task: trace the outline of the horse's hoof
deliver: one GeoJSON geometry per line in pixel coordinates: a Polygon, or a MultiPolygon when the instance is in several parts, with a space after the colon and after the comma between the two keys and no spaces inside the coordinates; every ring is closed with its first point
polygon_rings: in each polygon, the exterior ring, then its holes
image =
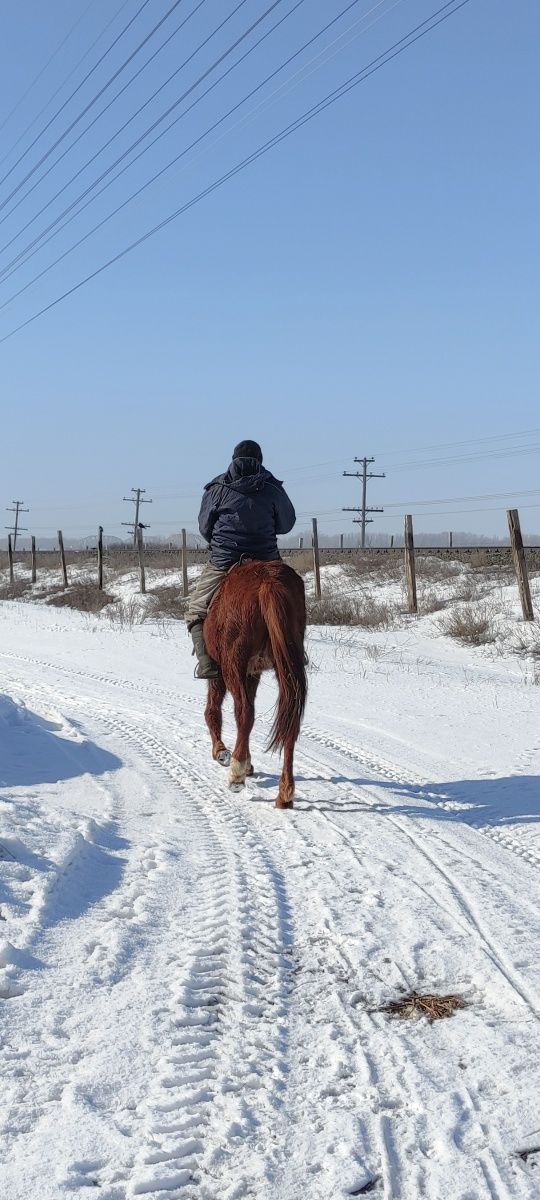
{"type": "Polygon", "coordinates": [[[243,781],[238,783],[238,782],[233,782],[229,784],[229,790],[233,793],[241,793],[245,786],[243,781]]]}
{"type": "Polygon", "coordinates": [[[216,757],[216,761],[223,767],[229,767],[231,758],[230,752],[226,749],[222,749],[216,757]]]}
{"type": "Polygon", "coordinates": [[[285,801],[283,801],[278,798],[275,803],[275,807],[279,809],[291,809],[295,806],[292,799],[285,801]]]}

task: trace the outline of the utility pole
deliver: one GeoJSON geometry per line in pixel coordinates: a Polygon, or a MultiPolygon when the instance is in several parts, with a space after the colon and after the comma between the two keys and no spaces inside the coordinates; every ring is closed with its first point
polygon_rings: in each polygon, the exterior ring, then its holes
{"type": "Polygon", "coordinates": [[[365,549],[366,531],[366,523],[372,523],[372,518],[367,516],[368,513],[381,512],[385,510],[380,507],[367,507],[367,480],[374,478],[385,478],[385,473],[380,473],[368,472],[368,465],[374,463],[376,459],[364,457],[362,458],[355,457],[354,462],[362,465],[362,471],[353,473],[344,471],[342,475],[360,479],[362,483],[362,502],[361,507],[347,508],[343,508],[343,511],[349,511],[358,512],[361,514],[360,518],[354,518],[353,521],[361,525],[361,547],[365,549]]]}
{"type": "Polygon", "coordinates": [[[13,507],[7,507],[5,511],[11,511],[15,513],[14,525],[5,527],[13,534],[13,541],[12,546],[13,552],[15,552],[18,532],[27,531],[27,528],[19,526],[19,513],[24,512],[29,512],[29,509],[23,507],[24,502],[19,500],[12,500],[13,507]]]}
{"type": "MultiPolygon", "coordinates": [[[[123,497],[124,501],[135,503],[135,515],[134,522],[122,522],[122,525],[127,526],[133,531],[133,546],[137,549],[137,532],[139,525],[139,515],[140,505],[144,503],[152,503],[152,500],[142,499],[146,489],[136,488],[131,488],[133,495],[129,497],[123,497]]],[[[149,528],[146,524],[143,528],[149,528]]]]}

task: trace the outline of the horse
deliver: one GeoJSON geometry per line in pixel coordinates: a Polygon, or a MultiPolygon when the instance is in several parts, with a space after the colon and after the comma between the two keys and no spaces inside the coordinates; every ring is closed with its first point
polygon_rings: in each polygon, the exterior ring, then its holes
{"type": "Polygon", "coordinates": [[[211,737],[213,758],[223,766],[229,766],[229,786],[234,790],[240,790],[248,776],[253,774],[249,743],[255,717],[255,699],[262,671],[274,668],[278,684],[278,698],[267,749],[283,751],[283,763],[276,808],[292,808],[294,795],[293,758],[307,696],[306,663],[304,644],[306,620],[305,591],[302,578],[281,560],[264,561],[252,560],[234,566],[227,574],[210,606],[204,625],[205,648],[220,668],[220,678],[209,681],[205,718],[211,737]],[[222,705],[227,692],[232,694],[237,732],[236,742],[231,757],[222,740],[222,705]]]}

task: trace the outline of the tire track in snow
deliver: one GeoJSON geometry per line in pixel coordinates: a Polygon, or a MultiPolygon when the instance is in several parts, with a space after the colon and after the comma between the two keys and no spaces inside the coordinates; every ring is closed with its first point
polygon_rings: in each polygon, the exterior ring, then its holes
{"type": "Polygon", "coordinates": [[[308,726],[302,727],[302,737],[335,751],[369,771],[379,775],[395,784],[410,796],[411,790],[415,797],[454,815],[455,819],[486,835],[533,867],[540,867],[540,855],[524,845],[506,829],[491,824],[476,813],[474,807],[464,795],[461,805],[452,798],[447,800],[429,790],[428,781],[409,772],[407,777],[396,767],[354,747],[349,743],[334,736],[325,735],[308,726]]]}
{"type": "MultiPolygon", "coordinates": [[[[426,1133],[426,1122],[419,1103],[415,1079],[421,1081],[425,1068],[422,1055],[410,1040],[400,1049],[400,1039],[388,1039],[384,1046],[384,1058],[392,1063],[393,1079],[401,1085],[402,1097],[395,1112],[385,1113],[384,1089],[381,1098],[379,1125],[379,1152],[386,1195],[394,1197],[423,1195],[428,1184],[426,1169],[414,1151],[430,1140],[426,1133]],[[399,1151],[395,1142],[396,1126],[399,1131],[399,1151]]],[[[417,851],[427,858],[436,877],[442,877],[457,904],[448,905],[429,890],[427,894],[430,901],[439,907],[445,918],[469,936],[473,936],[516,995],[527,1007],[533,1018],[537,1019],[538,1013],[533,996],[484,928],[473,906],[454,877],[443,868],[424,847],[424,839],[416,838],[395,818],[383,810],[381,816],[409,839],[417,851]]],[[[491,1145],[495,1131],[480,1124],[477,1112],[469,1105],[473,1120],[481,1130],[482,1152],[478,1162],[490,1197],[505,1199],[511,1195],[504,1178],[509,1172],[508,1156],[500,1146],[497,1152],[491,1145]]],[[[370,1044],[373,1069],[377,1074],[377,1036],[381,1031],[381,1020],[360,1009],[357,1015],[343,994],[340,1001],[348,1016],[355,1015],[360,1039],[370,1044]]],[[[321,818],[346,845],[359,869],[365,869],[365,858],[356,846],[355,838],[315,802],[308,805],[308,810],[321,818]]],[[[329,766],[303,750],[301,760],[328,770],[329,766]]],[[[425,890],[416,878],[416,871],[407,876],[407,887],[415,885],[421,892],[425,890]]],[[[351,788],[349,784],[332,781],[332,787],[344,791],[350,798],[351,788]]],[[[417,980],[404,977],[405,991],[412,991],[417,984],[417,980]]],[[[296,833],[304,842],[308,840],[295,822],[296,833]]],[[[395,1094],[388,1105],[391,1110],[396,1109],[395,1094]]],[[[347,957],[342,946],[337,947],[345,962],[347,957]]]]}
{"type": "MultiPolygon", "coordinates": [[[[177,1030],[173,1054],[164,1058],[149,1099],[146,1123],[148,1144],[141,1154],[127,1194],[153,1196],[211,1180],[223,1179],[228,1166],[226,1152],[214,1161],[224,1127],[230,1131],[230,1155],[234,1149],[234,1179],[242,1172],[246,1196],[255,1195],[253,1181],[260,1169],[260,1155],[251,1150],[254,1133],[271,1144],[274,1110],[279,1107],[285,1072],[286,1021],[289,963],[285,953],[290,943],[290,920],[285,882],[267,849],[236,812],[220,789],[213,791],[204,804],[200,798],[200,777],[187,762],[147,731],[105,709],[95,701],[66,697],[65,702],[92,717],[113,734],[129,742],[182,792],[186,802],[177,820],[199,839],[206,827],[210,870],[203,900],[203,915],[195,933],[196,950],[188,980],[171,990],[168,1007],[168,1026],[177,1030]],[[195,1053],[202,1028],[217,1046],[214,1071],[202,1085],[186,1070],[187,1083],[182,1074],[182,1046],[195,1053]],[[179,1140],[183,1120],[198,1130],[197,1137],[179,1140]],[[177,1119],[165,1119],[163,1113],[176,1114],[177,1119]]],[[[198,1069],[206,1076],[208,1065],[198,1069]]]]}
{"type": "MultiPolygon", "coordinates": [[[[407,827],[389,811],[383,815],[400,833],[429,863],[435,876],[443,881],[450,893],[454,904],[454,915],[457,906],[459,916],[465,916],[464,926],[460,921],[460,927],[476,938],[509,986],[527,1007],[534,1019],[540,1019],[540,1007],[528,987],[509,963],[503,951],[498,947],[488,933],[471,900],[467,896],[453,873],[445,869],[443,865],[435,859],[427,847],[426,838],[413,834],[414,823],[410,821],[407,827]]],[[[322,809],[312,805],[319,814],[348,845],[354,857],[359,861],[354,837],[345,830],[322,809]]],[[[352,790],[351,785],[339,782],[332,785],[350,796],[352,790]]],[[[357,790],[366,795],[376,783],[362,788],[357,784],[357,790]]],[[[327,768],[327,765],[311,755],[308,761],[327,768]]],[[[440,906],[440,900],[430,892],[431,899],[440,906]]],[[[443,911],[451,915],[447,905],[443,904],[443,911]]],[[[383,810],[388,802],[382,797],[383,810]]],[[[364,807],[371,807],[368,801],[364,807]]]]}

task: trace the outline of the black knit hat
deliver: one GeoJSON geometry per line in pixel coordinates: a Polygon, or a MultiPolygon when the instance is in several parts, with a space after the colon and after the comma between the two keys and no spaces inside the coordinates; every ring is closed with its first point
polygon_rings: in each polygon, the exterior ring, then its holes
{"type": "Polygon", "coordinates": [[[242,440],[235,448],[233,452],[233,459],[240,458],[249,458],[257,460],[261,464],[263,460],[262,450],[258,443],[252,440],[242,440]]]}

